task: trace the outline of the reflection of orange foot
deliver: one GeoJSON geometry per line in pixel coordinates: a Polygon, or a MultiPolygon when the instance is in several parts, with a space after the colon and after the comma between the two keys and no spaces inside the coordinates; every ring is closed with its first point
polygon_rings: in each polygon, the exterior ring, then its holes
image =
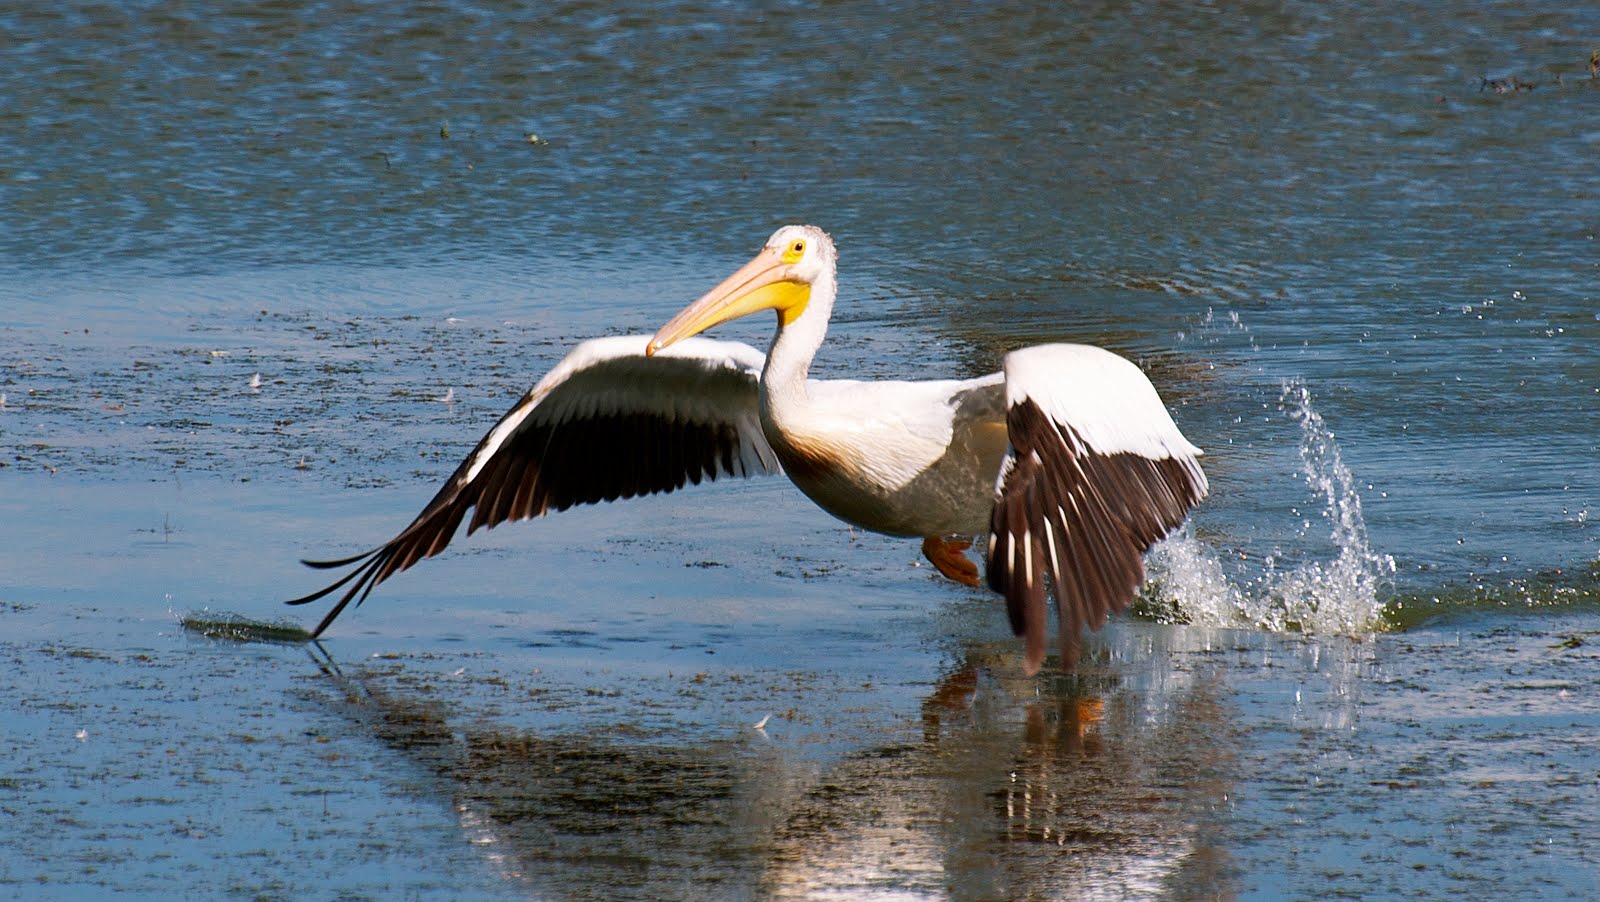
{"type": "Polygon", "coordinates": [[[923,541],[922,550],[925,556],[944,576],[968,586],[976,587],[981,585],[977,567],[963,552],[971,546],[971,541],[959,540],[948,541],[939,536],[926,536],[923,541]]]}
{"type": "Polygon", "coordinates": [[[1074,712],[1078,737],[1082,738],[1099,724],[1104,715],[1104,702],[1098,698],[1081,698],[1076,701],[1074,712]]]}
{"type": "Polygon", "coordinates": [[[966,663],[959,669],[941,679],[933,694],[923,702],[924,711],[932,709],[953,712],[963,710],[971,706],[977,689],[978,671],[974,665],[966,663]]]}
{"type": "Polygon", "coordinates": [[[976,667],[968,663],[942,679],[932,695],[923,701],[922,712],[924,728],[924,740],[931,743],[939,739],[940,725],[945,715],[954,715],[971,707],[977,688],[978,672],[976,667]]]}

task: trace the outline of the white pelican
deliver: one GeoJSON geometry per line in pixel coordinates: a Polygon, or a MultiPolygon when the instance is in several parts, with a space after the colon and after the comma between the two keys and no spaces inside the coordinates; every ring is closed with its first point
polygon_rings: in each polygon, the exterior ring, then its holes
{"type": "Polygon", "coordinates": [[[1005,595],[1012,628],[1024,641],[1026,671],[1035,674],[1046,657],[1046,574],[1058,598],[1062,667],[1073,667],[1084,627],[1099,629],[1109,613],[1122,611],[1143,579],[1142,553],[1177,525],[1208,490],[1195,447],[1181,435],[1148,379],[1133,363],[1108,351],[1085,345],[1051,344],[1010,352],[1002,372],[967,380],[869,382],[809,379],[809,367],[824,338],[836,295],[836,252],[830,236],[813,226],[787,226],[774,233],[756,257],[650,336],[602,338],[581,343],[492,427],[412,523],[379,548],[346,559],[305,563],[320,568],[359,565],[336,583],[289,604],[308,603],[350,585],[312,634],[319,636],[353,600],[359,605],[378,583],[445,548],[470,509],[468,532],[583,504],[671,491],[705,479],[784,472],[820,507],[850,524],[892,535],[923,538],[923,553],[947,577],[977,587],[978,569],[963,553],[972,538],[988,532],[987,585],[1005,595]],[[766,357],[746,344],[692,337],[719,323],[769,309],[777,313],[777,329],[766,357]]]}

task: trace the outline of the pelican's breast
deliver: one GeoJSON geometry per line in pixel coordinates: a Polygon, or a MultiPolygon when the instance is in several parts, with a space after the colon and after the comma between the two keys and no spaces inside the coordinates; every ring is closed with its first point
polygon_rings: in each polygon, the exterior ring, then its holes
{"type": "Polygon", "coordinates": [[[979,534],[986,530],[995,476],[1005,449],[1005,435],[998,397],[998,381],[994,378],[964,382],[888,383],[811,382],[808,403],[796,410],[763,411],[763,430],[789,476],[806,495],[834,516],[861,527],[893,535],[922,536],[955,533],[979,534]]]}

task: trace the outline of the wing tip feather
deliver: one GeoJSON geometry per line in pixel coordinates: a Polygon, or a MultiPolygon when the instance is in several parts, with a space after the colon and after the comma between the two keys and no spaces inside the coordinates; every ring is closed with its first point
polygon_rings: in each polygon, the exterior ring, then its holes
{"type": "Polygon", "coordinates": [[[1024,639],[1024,668],[1031,676],[1043,665],[1045,622],[1044,562],[1057,603],[1062,670],[1071,672],[1079,658],[1084,631],[1101,629],[1110,615],[1125,611],[1144,579],[1143,552],[1179,525],[1209,489],[1197,458],[1185,455],[1155,457],[1128,451],[1105,454],[1094,451],[1070,425],[1056,420],[1034,400],[1023,396],[1010,406],[1006,414],[1010,445],[997,479],[989,545],[987,583],[1005,596],[1014,631],[1024,639]],[[1049,511],[1060,511],[1060,530],[1052,528],[1049,511]],[[1029,548],[1016,549],[1019,535],[1029,548]]]}

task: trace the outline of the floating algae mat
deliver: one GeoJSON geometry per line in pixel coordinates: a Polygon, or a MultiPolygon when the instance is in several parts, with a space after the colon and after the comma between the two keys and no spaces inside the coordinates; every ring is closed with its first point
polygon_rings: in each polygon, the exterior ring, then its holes
{"type": "Polygon", "coordinates": [[[298,644],[311,641],[313,637],[309,630],[289,621],[265,621],[253,619],[242,615],[225,613],[216,615],[186,615],[180,621],[183,628],[209,638],[243,642],[257,642],[287,644],[298,644]]]}

